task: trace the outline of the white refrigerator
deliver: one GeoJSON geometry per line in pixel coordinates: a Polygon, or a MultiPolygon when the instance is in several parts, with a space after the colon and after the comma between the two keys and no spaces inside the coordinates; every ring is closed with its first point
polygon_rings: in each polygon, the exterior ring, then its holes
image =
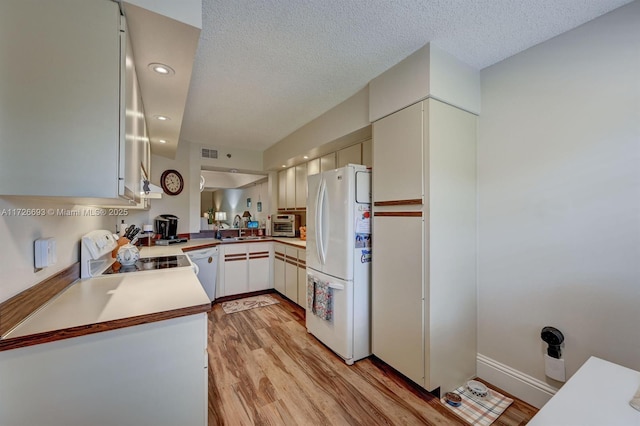
{"type": "Polygon", "coordinates": [[[365,166],[350,164],[344,167],[308,177],[306,262],[307,266],[307,303],[306,326],[308,331],[343,359],[349,365],[371,354],[370,333],[370,302],[372,249],[371,244],[371,173],[365,166]]]}

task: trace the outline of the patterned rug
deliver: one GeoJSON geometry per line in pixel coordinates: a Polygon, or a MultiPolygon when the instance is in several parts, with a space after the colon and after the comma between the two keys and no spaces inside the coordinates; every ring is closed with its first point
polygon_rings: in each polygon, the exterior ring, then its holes
{"type": "Polygon", "coordinates": [[[458,407],[454,407],[445,402],[443,397],[440,402],[470,424],[486,426],[491,425],[508,407],[514,401],[494,390],[490,389],[487,396],[481,398],[473,395],[464,385],[452,392],[461,396],[462,400],[462,404],[458,407]]]}
{"type": "Polygon", "coordinates": [[[225,302],[222,303],[222,308],[226,314],[229,314],[251,309],[270,305],[279,303],[279,301],[270,296],[266,295],[261,295],[225,302]]]}

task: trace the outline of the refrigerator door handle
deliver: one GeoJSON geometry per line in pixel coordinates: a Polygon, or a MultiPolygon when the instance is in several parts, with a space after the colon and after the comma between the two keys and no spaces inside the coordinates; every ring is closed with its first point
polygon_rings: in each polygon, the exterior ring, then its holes
{"type": "Polygon", "coordinates": [[[326,255],[324,249],[324,230],[323,226],[324,214],[323,210],[324,206],[326,189],[326,184],[323,178],[320,183],[316,199],[316,244],[317,248],[318,256],[320,263],[324,265],[326,261],[326,255]]]}

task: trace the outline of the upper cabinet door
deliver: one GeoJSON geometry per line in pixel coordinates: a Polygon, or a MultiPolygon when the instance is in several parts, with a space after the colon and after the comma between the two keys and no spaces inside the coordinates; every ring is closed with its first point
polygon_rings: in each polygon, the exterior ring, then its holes
{"type": "Polygon", "coordinates": [[[285,209],[287,202],[287,170],[283,170],[278,172],[278,209],[285,209]]]}
{"type": "Polygon", "coordinates": [[[322,172],[335,169],[336,167],[336,156],[335,152],[328,154],[320,158],[320,171],[322,172]]]}
{"type": "Polygon", "coordinates": [[[308,175],[312,175],[320,173],[320,158],[318,158],[308,161],[307,166],[307,173],[308,175]]]}
{"type": "Polygon", "coordinates": [[[296,172],[295,167],[291,167],[286,170],[286,209],[294,209],[296,206],[296,172]]]}
{"type": "Polygon", "coordinates": [[[374,205],[395,204],[422,204],[424,200],[424,148],[422,131],[423,127],[423,102],[420,102],[373,123],[373,164],[372,175],[374,205]]]}
{"type": "Polygon", "coordinates": [[[360,143],[337,151],[337,168],[345,166],[348,164],[362,164],[362,148],[360,143]]]}
{"type": "Polygon", "coordinates": [[[307,164],[306,163],[295,166],[295,172],[296,176],[295,181],[295,188],[296,193],[295,200],[295,205],[296,209],[306,209],[307,193],[307,164]]]}
{"type": "Polygon", "coordinates": [[[15,195],[118,198],[118,164],[120,133],[120,77],[121,67],[120,12],[118,3],[109,1],[66,0],[37,2],[11,0],[0,2],[0,39],[13,42],[0,42],[0,95],[2,104],[0,115],[0,195],[15,195]]]}
{"type": "Polygon", "coordinates": [[[373,140],[369,139],[363,142],[362,143],[362,164],[368,167],[372,167],[373,163],[372,162],[372,141],[373,140]]]}

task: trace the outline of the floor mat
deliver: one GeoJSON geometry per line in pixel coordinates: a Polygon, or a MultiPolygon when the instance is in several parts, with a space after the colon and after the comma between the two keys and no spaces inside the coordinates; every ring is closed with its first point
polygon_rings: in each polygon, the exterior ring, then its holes
{"type": "Polygon", "coordinates": [[[459,407],[454,407],[445,402],[443,397],[441,401],[444,405],[470,424],[486,426],[490,425],[506,410],[513,401],[512,399],[505,396],[494,390],[490,389],[487,396],[483,397],[478,397],[472,394],[464,385],[452,392],[461,396],[462,402],[459,407]]]}
{"type": "Polygon", "coordinates": [[[279,303],[279,301],[270,296],[266,295],[261,295],[225,302],[222,303],[222,308],[226,314],[229,314],[246,310],[270,305],[279,303]]]}

